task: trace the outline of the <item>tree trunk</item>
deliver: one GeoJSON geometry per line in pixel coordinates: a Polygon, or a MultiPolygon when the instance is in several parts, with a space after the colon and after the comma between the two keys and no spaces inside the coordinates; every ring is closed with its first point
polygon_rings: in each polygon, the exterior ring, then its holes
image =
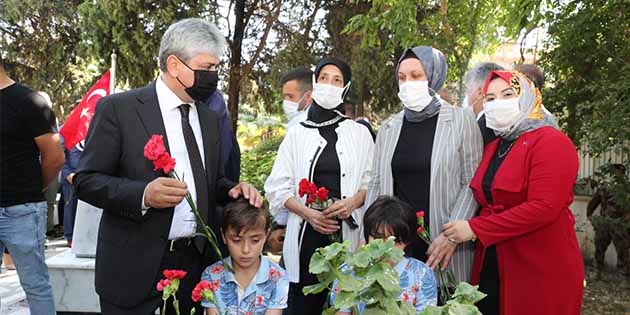
{"type": "Polygon", "coordinates": [[[234,9],[235,19],[234,34],[230,46],[229,75],[228,100],[228,110],[229,110],[232,127],[235,133],[237,129],[239,97],[241,76],[242,39],[243,40],[245,25],[245,0],[236,0],[234,9]]]}

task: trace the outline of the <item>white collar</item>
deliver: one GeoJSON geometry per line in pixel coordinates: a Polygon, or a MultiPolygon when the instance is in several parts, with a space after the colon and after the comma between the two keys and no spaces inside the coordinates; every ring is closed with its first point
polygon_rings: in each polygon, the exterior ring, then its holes
{"type": "Polygon", "coordinates": [[[177,109],[180,105],[185,104],[190,104],[194,109],[194,103],[190,103],[182,101],[165,83],[162,79],[161,74],[156,81],[156,92],[158,97],[158,101],[161,107],[165,108],[166,110],[170,110],[177,109]]]}
{"type": "Polygon", "coordinates": [[[477,114],[476,119],[478,122],[479,120],[485,113],[483,109],[477,114]]]}

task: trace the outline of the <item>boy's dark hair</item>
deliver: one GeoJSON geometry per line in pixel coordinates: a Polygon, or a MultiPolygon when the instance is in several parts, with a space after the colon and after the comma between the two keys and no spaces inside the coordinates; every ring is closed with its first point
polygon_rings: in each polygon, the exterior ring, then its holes
{"type": "Polygon", "coordinates": [[[245,230],[256,227],[263,227],[267,233],[271,227],[271,216],[266,207],[257,208],[251,205],[247,199],[242,197],[227,204],[224,209],[224,215],[222,227],[223,233],[227,232],[228,229],[233,229],[237,235],[245,230]]]}
{"type": "Polygon", "coordinates": [[[367,243],[369,236],[376,237],[382,237],[378,231],[381,226],[386,226],[390,227],[394,237],[396,238],[396,242],[411,244],[417,237],[416,232],[418,224],[414,209],[407,203],[395,197],[387,196],[381,196],[374,201],[367,210],[364,219],[364,236],[367,243]]]}
{"type": "Polygon", "coordinates": [[[303,67],[298,67],[290,70],[285,74],[281,77],[280,81],[281,85],[283,85],[290,81],[296,80],[302,92],[311,91],[312,89],[312,85],[313,71],[303,67]]]}

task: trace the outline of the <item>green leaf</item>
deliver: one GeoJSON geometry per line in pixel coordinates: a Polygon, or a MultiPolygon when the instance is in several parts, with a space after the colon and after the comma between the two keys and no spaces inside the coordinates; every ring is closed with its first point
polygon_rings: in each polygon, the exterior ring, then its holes
{"type": "Polygon", "coordinates": [[[480,311],[478,310],[476,306],[472,305],[467,305],[456,303],[455,303],[448,306],[448,315],[482,315],[480,311]]]}
{"type": "Polygon", "coordinates": [[[410,303],[405,303],[401,302],[401,314],[408,315],[412,315],[416,314],[416,311],[414,306],[410,303]]]}
{"type": "Polygon", "coordinates": [[[321,249],[320,249],[322,254],[324,255],[326,260],[331,260],[341,254],[349,251],[350,246],[350,242],[347,240],[342,243],[334,243],[321,249]]]}
{"type": "Polygon", "coordinates": [[[340,309],[352,308],[353,306],[358,305],[361,301],[361,296],[356,293],[358,292],[352,292],[341,291],[336,295],[334,303],[335,308],[340,309]]]}
{"type": "MultiPolygon", "coordinates": [[[[399,305],[399,301],[391,299],[384,299],[380,301],[380,305],[386,310],[388,314],[399,314],[401,313],[401,309],[399,305]]],[[[409,303],[405,303],[403,304],[407,304],[409,303]]]]}
{"type": "Polygon", "coordinates": [[[389,313],[379,308],[366,308],[363,314],[366,315],[385,315],[396,314],[394,313],[389,313]]]}
{"type": "Polygon", "coordinates": [[[374,279],[379,283],[384,290],[388,291],[399,292],[401,291],[399,283],[399,275],[392,267],[385,263],[381,262],[372,267],[370,271],[366,277],[374,279]]]}
{"type": "Polygon", "coordinates": [[[473,286],[468,283],[464,282],[460,282],[457,286],[455,292],[452,297],[452,300],[456,301],[463,304],[474,304],[478,302],[487,296],[487,295],[479,291],[478,290],[478,286],[473,286]]]}
{"type": "Polygon", "coordinates": [[[339,286],[338,286],[341,291],[360,291],[360,290],[363,285],[362,281],[358,279],[353,275],[349,274],[340,274],[339,277],[339,286]]]}
{"type": "Polygon", "coordinates": [[[418,314],[421,315],[441,315],[446,311],[446,307],[442,306],[441,307],[430,305],[423,310],[423,311],[418,314]]]}
{"type": "Polygon", "coordinates": [[[326,272],[331,271],[329,267],[328,260],[326,257],[319,252],[317,252],[312,255],[309,265],[309,271],[314,274],[318,274],[326,272]]]}
{"type": "Polygon", "coordinates": [[[324,290],[328,288],[329,287],[325,284],[319,283],[316,284],[307,286],[302,289],[304,290],[302,290],[305,295],[315,294],[323,292],[324,290]]]}
{"type": "Polygon", "coordinates": [[[351,267],[356,267],[365,268],[370,264],[371,260],[371,253],[367,250],[359,250],[358,252],[353,255],[350,256],[348,260],[348,265],[351,267]]]}

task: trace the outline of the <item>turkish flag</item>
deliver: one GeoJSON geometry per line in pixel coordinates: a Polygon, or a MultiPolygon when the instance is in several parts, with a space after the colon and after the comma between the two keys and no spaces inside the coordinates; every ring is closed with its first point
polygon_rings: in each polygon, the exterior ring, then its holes
{"type": "Polygon", "coordinates": [[[70,150],[86,137],[89,125],[95,112],[95,107],[97,103],[101,98],[110,94],[110,72],[107,71],[88,92],[83,98],[79,105],[74,109],[64,124],[60,132],[64,139],[65,147],[70,150]]]}

